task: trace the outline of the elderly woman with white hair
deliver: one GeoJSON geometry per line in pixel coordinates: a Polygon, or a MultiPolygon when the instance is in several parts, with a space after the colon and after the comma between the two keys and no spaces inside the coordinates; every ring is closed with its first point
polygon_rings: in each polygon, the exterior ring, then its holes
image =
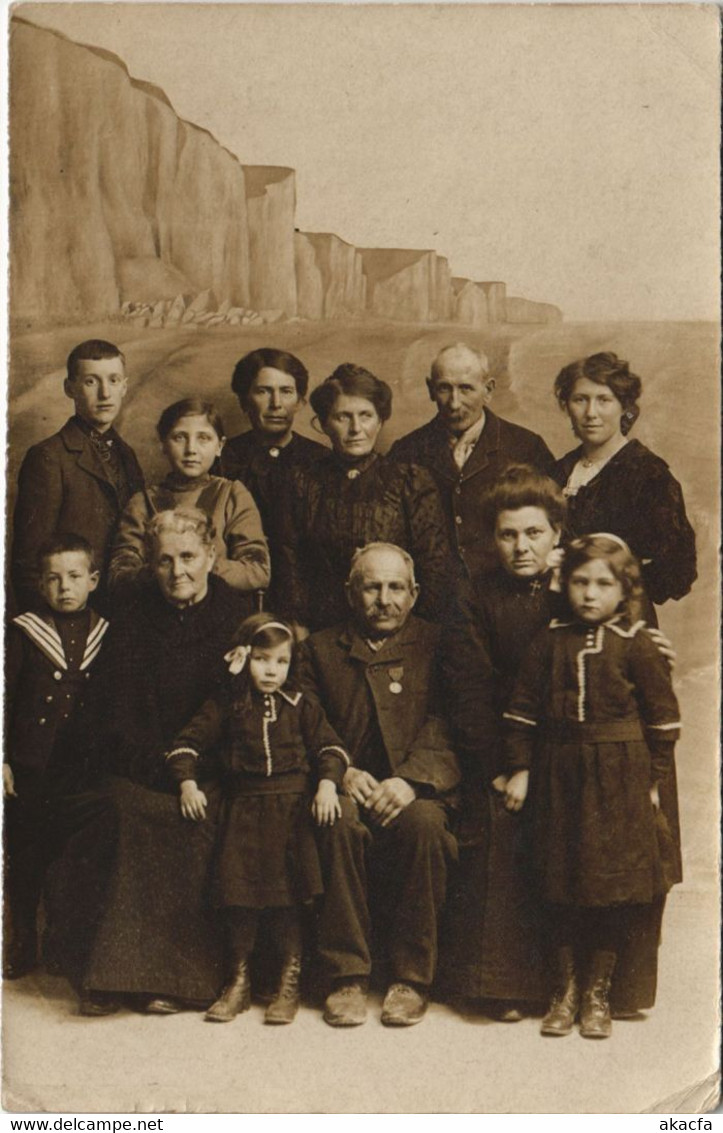
{"type": "Polygon", "coordinates": [[[223,975],[220,940],[207,901],[208,879],[215,838],[219,798],[213,752],[198,763],[197,778],[208,804],[204,821],[192,821],[181,814],[177,785],[167,768],[165,756],[177,731],[222,681],[225,671],[224,655],[244,611],[244,596],[212,572],[215,554],[213,522],[197,508],[158,512],[149,522],[145,535],[153,585],[139,591],[110,628],[90,709],[92,747],[109,772],[116,822],[104,907],[97,911],[92,945],[79,956],[73,945],[75,915],[81,915],[84,853],[93,849],[77,846],[64,863],[66,939],[59,950],[66,972],[81,994],[81,1014],[106,1014],[115,1009],[120,996],[133,995],[136,1003],[151,1013],[170,1014],[185,1004],[207,1005],[216,997],[223,975]]]}

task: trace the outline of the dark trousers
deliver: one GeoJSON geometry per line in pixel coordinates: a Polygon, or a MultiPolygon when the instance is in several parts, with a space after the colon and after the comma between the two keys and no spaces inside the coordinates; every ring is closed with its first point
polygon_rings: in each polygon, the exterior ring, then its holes
{"type": "MultiPolygon", "coordinates": [[[[37,911],[50,865],[61,856],[68,843],[77,836],[87,839],[89,846],[102,845],[112,821],[110,804],[107,793],[71,776],[62,779],[18,773],[15,777],[16,796],[5,800],[5,866],[7,935],[6,955],[24,951],[33,952],[35,948],[37,911]]],[[[86,895],[89,901],[100,901],[101,872],[98,873],[98,893],[86,895]]]]}
{"type": "Polygon", "coordinates": [[[437,962],[437,924],[445,899],[448,869],[457,856],[457,843],[449,828],[447,811],[441,802],[415,799],[386,829],[371,824],[350,799],[341,798],[342,816],[333,826],[317,830],[325,890],[318,925],[318,950],[328,979],[367,978],[371,971],[371,923],[370,902],[371,890],[382,889],[388,922],[388,949],[392,979],[431,986],[437,962]]]}

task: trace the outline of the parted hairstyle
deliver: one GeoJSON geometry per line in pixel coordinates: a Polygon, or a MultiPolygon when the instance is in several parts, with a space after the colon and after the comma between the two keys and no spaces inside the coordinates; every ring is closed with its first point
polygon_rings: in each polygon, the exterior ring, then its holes
{"type": "Polygon", "coordinates": [[[576,382],[580,379],[586,378],[598,384],[608,386],[622,406],[624,411],[620,427],[624,436],[628,433],[641,413],[637,403],[642,391],[642,382],[638,375],[631,372],[627,361],[621,360],[614,352],[601,352],[573,362],[564,367],[555,379],[554,388],[555,395],[561,408],[566,410],[576,382]]]}
{"type": "Polygon", "coordinates": [[[506,469],[486,492],[482,507],[483,522],[488,530],[493,534],[499,514],[503,511],[514,511],[527,507],[537,507],[545,512],[552,527],[560,530],[563,526],[566,514],[566,502],[561,489],[557,483],[531,466],[523,464],[513,464],[506,469]]]}
{"type": "Polygon", "coordinates": [[[90,543],[82,536],[72,533],[57,532],[44,541],[37,550],[36,559],[37,572],[42,573],[50,556],[57,554],[76,552],[85,554],[88,561],[89,570],[92,572],[96,570],[94,552],[90,543]]]}
{"type": "Polygon", "coordinates": [[[561,568],[560,581],[563,594],[567,595],[569,581],[575,570],[586,563],[597,559],[604,561],[617,581],[621,584],[623,595],[620,612],[625,613],[632,622],[640,616],[641,605],[640,600],[643,594],[640,565],[625,542],[617,537],[606,533],[592,533],[573,540],[566,545],[564,557],[561,568]]]}
{"type": "Polygon", "coordinates": [[[236,363],[232,378],[231,387],[243,408],[247,401],[252,384],[260,371],[265,368],[272,368],[287,374],[293,378],[299,398],[305,398],[308,389],[309,375],[303,363],[293,354],[273,348],[260,348],[247,354],[236,363]]]}
{"type": "Polygon", "coordinates": [[[147,521],[144,532],[144,539],[149,560],[153,559],[157,544],[158,537],[165,532],[171,532],[175,534],[195,533],[204,547],[214,544],[216,529],[209,515],[197,508],[189,506],[181,506],[174,509],[159,511],[147,521]]]}
{"type": "Polygon", "coordinates": [[[343,363],[337,367],[329,377],[312,391],[310,398],[311,405],[322,426],[328,420],[338,396],[343,395],[364,398],[372,403],[381,421],[384,422],[389,419],[392,409],[392,391],[389,385],[366,369],[353,363],[343,363]]]}
{"type": "Polygon", "coordinates": [[[67,371],[67,380],[72,381],[77,375],[78,362],[86,360],[101,360],[119,357],[125,368],[125,356],[117,346],[105,340],[87,340],[75,346],[68,356],[66,365],[67,371]]]}
{"type": "Polygon", "coordinates": [[[199,398],[189,398],[176,402],[164,409],[156,425],[156,430],[161,442],[165,440],[179,420],[187,416],[201,416],[206,418],[220,440],[225,439],[225,434],[222,420],[213,403],[199,398]]]}

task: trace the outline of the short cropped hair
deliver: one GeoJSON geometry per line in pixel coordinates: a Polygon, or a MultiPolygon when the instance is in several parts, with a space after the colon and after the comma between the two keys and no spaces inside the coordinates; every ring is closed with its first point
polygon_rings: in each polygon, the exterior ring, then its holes
{"type": "Polygon", "coordinates": [[[561,408],[566,410],[576,382],[580,379],[586,378],[598,384],[608,386],[622,406],[624,411],[620,426],[623,436],[628,433],[641,413],[637,403],[642,391],[642,382],[638,375],[631,372],[627,361],[621,360],[614,352],[601,352],[569,364],[562,369],[555,380],[554,389],[555,395],[561,408]]]}
{"type": "Polygon", "coordinates": [[[247,354],[236,363],[232,378],[231,387],[243,407],[246,402],[252,385],[259,372],[265,368],[272,368],[287,374],[294,379],[297,392],[300,398],[305,398],[308,389],[309,375],[303,363],[293,354],[273,348],[260,348],[247,354]]]}
{"type": "Polygon", "coordinates": [[[189,506],[183,506],[158,512],[149,519],[145,526],[144,537],[149,559],[152,559],[156,550],[159,536],[166,532],[181,534],[192,532],[197,535],[201,543],[206,546],[213,545],[216,534],[215,527],[209,515],[197,508],[189,506]]]}
{"type": "Polygon", "coordinates": [[[224,439],[225,434],[222,420],[213,403],[199,398],[189,398],[174,403],[163,410],[155,429],[160,439],[163,442],[180,419],[187,416],[201,416],[206,418],[220,440],[224,439]]]}
{"type": "Polygon", "coordinates": [[[394,544],[380,541],[369,543],[355,551],[352,557],[348,581],[348,586],[353,586],[357,578],[361,573],[361,565],[365,557],[370,553],[381,550],[396,553],[404,562],[407,568],[411,587],[416,586],[415,568],[412,556],[404,549],[394,544]]]}
{"type": "Polygon", "coordinates": [[[562,590],[566,595],[570,579],[575,570],[586,563],[597,559],[605,562],[623,590],[622,612],[626,613],[631,620],[635,620],[640,614],[640,600],[644,591],[639,562],[621,538],[605,533],[591,533],[571,541],[565,548],[560,577],[562,590]]]}
{"type": "Polygon", "coordinates": [[[353,363],[343,363],[320,385],[313,390],[309,400],[322,426],[328,419],[339,395],[361,397],[372,403],[381,421],[385,422],[391,416],[392,406],[392,391],[389,385],[366,369],[353,363]]]}
{"type": "Polygon", "coordinates": [[[465,350],[478,361],[481,375],[486,376],[489,372],[489,362],[487,356],[482,352],[474,348],[463,342],[449,344],[441,349],[431,364],[430,373],[430,380],[434,382],[441,377],[441,372],[443,368],[443,356],[450,351],[459,350],[465,350]]]}
{"type": "Polygon", "coordinates": [[[92,572],[96,570],[94,550],[88,540],[81,536],[73,533],[56,532],[42,543],[36,552],[36,568],[41,575],[49,557],[56,554],[69,553],[75,552],[85,554],[88,560],[89,570],[92,572]]]}
{"type": "Polygon", "coordinates": [[[125,356],[117,346],[105,340],[87,340],[75,346],[68,356],[66,364],[67,372],[67,379],[71,381],[77,376],[78,362],[85,360],[101,360],[119,357],[125,368],[125,356]]]}
{"type": "Polygon", "coordinates": [[[499,514],[504,511],[515,511],[525,507],[537,507],[545,512],[551,525],[558,530],[562,528],[565,519],[567,504],[559,485],[530,465],[514,464],[508,467],[487,490],[482,505],[483,523],[489,532],[493,534],[499,514]]]}

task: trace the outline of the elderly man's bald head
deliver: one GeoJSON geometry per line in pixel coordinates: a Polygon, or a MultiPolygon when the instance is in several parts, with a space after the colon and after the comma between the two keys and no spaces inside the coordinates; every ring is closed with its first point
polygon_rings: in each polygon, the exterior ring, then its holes
{"type": "Polygon", "coordinates": [[[439,353],[432,364],[430,377],[427,382],[430,397],[436,404],[441,421],[453,436],[460,436],[483,418],[485,405],[490,401],[495,384],[494,379],[488,376],[488,362],[486,356],[463,343],[446,346],[439,353]]]}
{"type": "Polygon", "coordinates": [[[377,542],[366,545],[355,553],[347,585],[347,596],[360,629],[366,636],[377,638],[388,636],[403,627],[417,599],[419,587],[415,580],[413,560],[407,552],[393,544],[377,542]]]}
{"type": "Polygon", "coordinates": [[[431,364],[430,377],[433,382],[451,368],[459,372],[465,372],[480,377],[486,376],[489,370],[489,363],[487,357],[481,352],[461,342],[446,346],[441,349],[431,364]]]}

